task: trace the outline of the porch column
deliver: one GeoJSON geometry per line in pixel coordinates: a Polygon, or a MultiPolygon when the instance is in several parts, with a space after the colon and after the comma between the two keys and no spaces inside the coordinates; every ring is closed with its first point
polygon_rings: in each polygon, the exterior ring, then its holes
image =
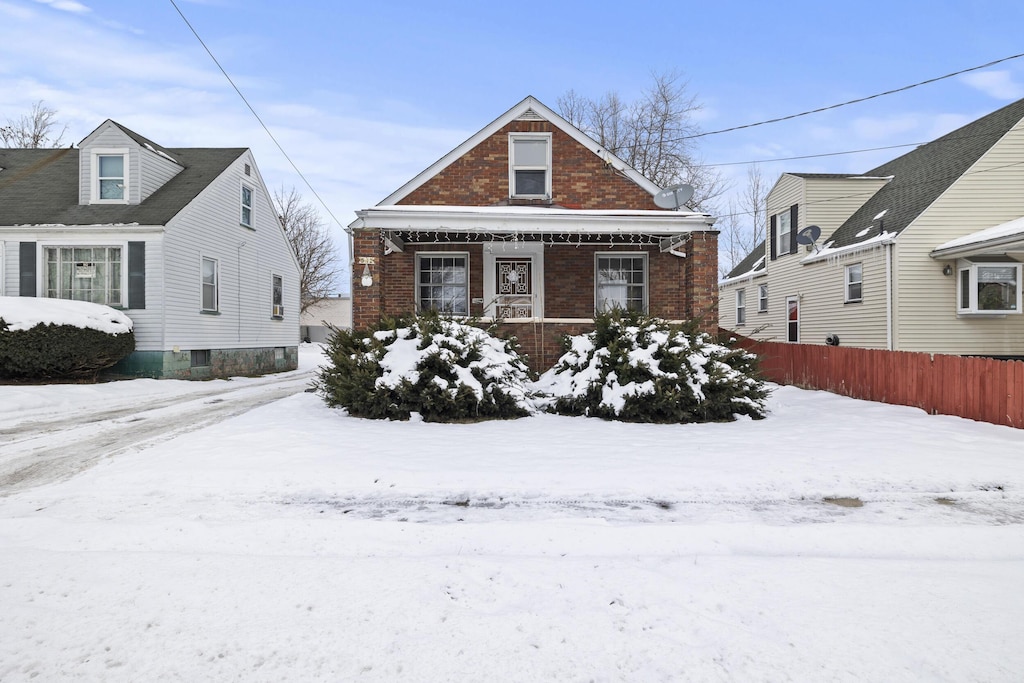
{"type": "Polygon", "coordinates": [[[697,319],[701,331],[715,336],[718,328],[718,231],[713,231],[691,232],[691,239],[686,246],[687,256],[686,282],[685,287],[687,294],[687,319],[697,319]]]}
{"type": "Polygon", "coordinates": [[[378,229],[365,228],[353,230],[353,259],[351,288],[352,296],[352,322],[354,330],[366,329],[380,320],[383,313],[382,283],[383,277],[383,246],[378,229]],[[363,285],[363,274],[367,267],[373,282],[368,286],[363,285]]]}

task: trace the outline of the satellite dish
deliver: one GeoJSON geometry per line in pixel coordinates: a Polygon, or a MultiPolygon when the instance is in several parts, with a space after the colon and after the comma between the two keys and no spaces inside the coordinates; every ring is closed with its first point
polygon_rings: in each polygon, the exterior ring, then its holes
{"type": "Polygon", "coordinates": [[[679,184],[664,189],[658,192],[654,197],[654,202],[659,208],[677,210],[693,197],[694,189],[692,186],[685,184],[679,184]]]}
{"type": "Polygon", "coordinates": [[[820,227],[816,225],[809,225],[797,233],[796,240],[799,244],[811,246],[820,237],[821,231],[820,227]]]}

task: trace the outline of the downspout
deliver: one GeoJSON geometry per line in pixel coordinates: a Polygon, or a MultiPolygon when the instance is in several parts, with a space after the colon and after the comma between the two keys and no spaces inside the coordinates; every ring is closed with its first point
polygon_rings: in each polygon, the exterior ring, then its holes
{"type": "Polygon", "coordinates": [[[892,265],[893,251],[894,243],[891,242],[887,244],[885,263],[886,267],[886,292],[887,290],[886,305],[887,309],[886,316],[887,349],[891,351],[894,350],[893,335],[893,314],[894,310],[893,297],[893,288],[892,265]]]}

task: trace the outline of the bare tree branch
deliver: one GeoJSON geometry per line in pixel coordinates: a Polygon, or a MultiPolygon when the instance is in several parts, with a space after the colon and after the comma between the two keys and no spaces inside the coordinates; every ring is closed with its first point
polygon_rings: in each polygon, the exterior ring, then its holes
{"type": "Polygon", "coordinates": [[[0,140],[4,147],[28,149],[45,148],[56,148],[63,146],[63,137],[68,127],[63,127],[55,138],[53,132],[59,125],[56,119],[56,110],[46,106],[41,99],[33,105],[30,113],[23,115],[17,119],[7,119],[7,124],[0,127],[0,140]]]}
{"type": "Polygon", "coordinates": [[[759,166],[754,164],[747,167],[747,183],[737,199],[730,201],[728,212],[717,225],[720,231],[719,242],[719,257],[720,275],[724,277],[765,239],[766,231],[766,198],[769,188],[759,166]]]}
{"type": "Polygon", "coordinates": [[[318,212],[311,204],[305,202],[293,186],[286,190],[283,186],[274,192],[273,200],[289,240],[298,260],[302,272],[300,282],[300,310],[304,311],[316,302],[328,297],[335,289],[339,267],[333,239],[318,212]]]}
{"type": "Polygon", "coordinates": [[[674,71],[662,74],[652,74],[653,82],[636,101],[627,104],[613,91],[596,100],[589,99],[571,90],[558,99],[559,110],[566,119],[659,186],[663,187],[686,182],[695,188],[694,196],[686,205],[693,210],[710,211],[711,204],[727,190],[725,182],[717,171],[701,165],[689,136],[700,131],[693,117],[701,108],[695,97],[687,92],[688,85],[679,72],[674,71]]]}

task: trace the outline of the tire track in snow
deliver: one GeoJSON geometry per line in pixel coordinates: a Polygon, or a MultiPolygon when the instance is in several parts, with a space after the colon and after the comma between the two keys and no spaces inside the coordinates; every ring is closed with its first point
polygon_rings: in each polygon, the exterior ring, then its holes
{"type": "Polygon", "coordinates": [[[26,489],[67,479],[93,466],[102,459],[115,456],[130,450],[140,450],[158,442],[209,426],[261,406],[308,390],[312,372],[299,375],[291,374],[286,378],[269,378],[266,382],[224,387],[177,397],[164,397],[113,409],[108,408],[49,420],[39,420],[0,431],[0,498],[26,489]]]}

